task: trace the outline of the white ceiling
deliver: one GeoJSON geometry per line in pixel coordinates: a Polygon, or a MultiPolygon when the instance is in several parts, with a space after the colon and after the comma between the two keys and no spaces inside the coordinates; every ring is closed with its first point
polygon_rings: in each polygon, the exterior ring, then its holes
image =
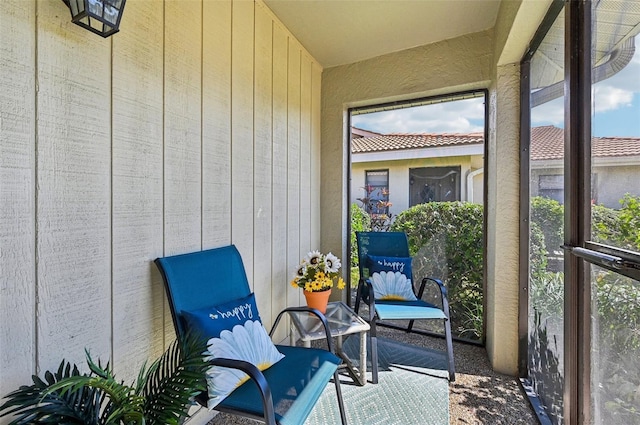
{"type": "Polygon", "coordinates": [[[488,29],[494,26],[501,0],[264,0],[267,5],[320,64],[326,68],[355,62],[393,52],[488,29]]]}

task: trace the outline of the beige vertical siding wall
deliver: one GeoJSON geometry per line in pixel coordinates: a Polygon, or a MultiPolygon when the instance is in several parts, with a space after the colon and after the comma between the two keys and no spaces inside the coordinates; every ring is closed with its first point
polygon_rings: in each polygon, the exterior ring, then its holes
{"type": "Polygon", "coordinates": [[[319,246],[320,94],[322,69],[260,1],[224,1],[128,0],[120,33],[105,40],[71,23],[68,8],[59,0],[2,0],[0,8],[0,395],[30,382],[30,375],[56,367],[62,358],[83,364],[85,347],[102,360],[112,359],[119,378],[130,380],[144,361],[159,355],[174,337],[160,276],[152,261],[157,257],[235,243],[240,250],[263,317],[268,324],[282,307],[299,304],[299,291],[288,289],[287,281],[303,253],[319,246]]]}

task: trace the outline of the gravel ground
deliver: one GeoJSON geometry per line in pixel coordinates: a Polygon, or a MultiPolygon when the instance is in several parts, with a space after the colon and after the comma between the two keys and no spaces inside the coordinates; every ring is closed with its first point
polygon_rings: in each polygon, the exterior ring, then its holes
{"type": "MultiPolygon", "coordinates": [[[[484,347],[454,342],[454,352],[456,368],[456,381],[450,384],[450,424],[526,424],[537,425],[538,421],[518,383],[516,378],[496,373],[492,370],[484,347]]],[[[409,334],[401,331],[378,327],[378,336],[396,340],[418,346],[440,350],[445,350],[444,340],[422,336],[417,334],[409,334]]],[[[247,425],[257,423],[249,420],[238,418],[224,414],[218,414],[208,425],[247,425]]]]}

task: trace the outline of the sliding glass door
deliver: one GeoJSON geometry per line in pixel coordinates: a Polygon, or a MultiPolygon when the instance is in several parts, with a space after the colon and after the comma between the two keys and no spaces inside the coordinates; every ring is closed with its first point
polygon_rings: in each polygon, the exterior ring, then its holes
{"type": "Polygon", "coordinates": [[[529,260],[528,323],[527,347],[529,354],[527,364],[528,381],[544,407],[544,413],[555,423],[561,423],[563,415],[564,355],[564,255],[563,251],[564,157],[564,10],[559,10],[550,17],[550,27],[545,29],[545,33],[530,61],[530,92],[529,165],[530,169],[528,186],[529,196],[529,260]]]}
{"type": "Polygon", "coordinates": [[[591,401],[592,422],[599,424],[640,424],[640,288],[638,262],[640,255],[640,34],[640,4],[636,1],[618,1],[614,2],[594,2],[592,14],[592,85],[591,194],[591,241],[586,244],[587,259],[590,263],[591,315],[591,401]]]}
{"type": "Polygon", "coordinates": [[[554,1],[523,63],[523,107],[531,113],[523,118],[523,149],[528,155],[523,161],[523,175],[529,176],[523,199],[529,206],[522,211],[529,222],[522,234],[529,253],[523,279],[526,288],[521,318],[528,322],[522,373],[539,403],[539,416],[552,423],[591,424],[640,424],[640,52],[640,3],[631,0],[611,1],[554,1]]]}

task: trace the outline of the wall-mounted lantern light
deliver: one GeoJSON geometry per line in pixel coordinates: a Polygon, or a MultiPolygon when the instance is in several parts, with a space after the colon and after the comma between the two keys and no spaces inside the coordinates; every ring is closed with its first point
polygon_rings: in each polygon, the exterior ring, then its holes
{"type": "Polygon", "coordinates": [[[119,26],[126,0],[62,0],[70,9],[72,18],[72,22],[93,32],[105,38],[119,31],[119,26]]]}

